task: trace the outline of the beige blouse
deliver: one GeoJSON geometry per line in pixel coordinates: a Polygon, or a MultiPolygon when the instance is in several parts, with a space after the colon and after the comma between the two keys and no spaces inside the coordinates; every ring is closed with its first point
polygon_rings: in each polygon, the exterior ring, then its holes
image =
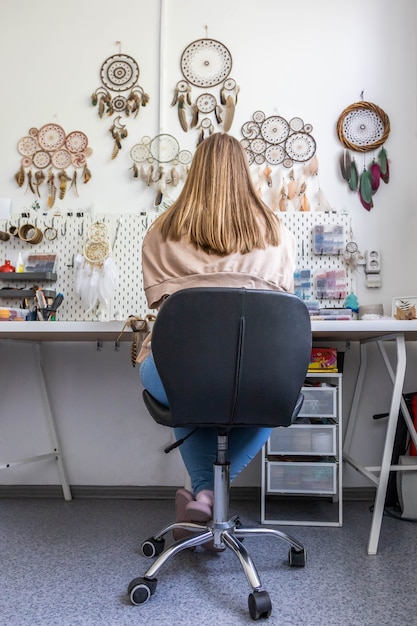
{"type": "Polygon", "coordinates": [[[237,287],[264,289],[293,292],[294,288],[294,273],[296,258],[296,241],[294,236],[281,222],[281,241],[278,247],[269,246],[265,249],[257,249],[245,254],[236,253],[226,256],[211,254],[197,248],[184,238],[179,241],[163,240],[158,230],[151,228],[145,236],[142,251],[142,267],[145,293],[150,309],[159,308],[164,298],[181,289],[195,287],[237,287]]]}
{"type": "MultiPolygon", "coordinates": [[[[294,236],[281,222],[280,245],[275,247],[270,246],[265,249],[257,249],[245,254],[235,253],[228,256],[209,254],[197,248],[184,238],[178,242],[170,240],[164,241],[158,229],[150,229],[145,236],[142,249],[142,267],[145,293],[150,309],[157,309],[166,297],[181,289],[195,287],[221,287],[252,288],[294,292],[294,273],[296,258],[296,241],[294,236]]],[[[142,347],[136,361],[141,363],[151,351],[151,335],[148,335],[143,342],[142,347]]]]}

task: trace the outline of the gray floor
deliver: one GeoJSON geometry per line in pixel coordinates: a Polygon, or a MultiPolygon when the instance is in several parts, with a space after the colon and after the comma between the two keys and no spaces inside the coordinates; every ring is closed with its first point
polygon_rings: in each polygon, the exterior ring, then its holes
{"type": "MultiPolygon", "coordinates": [[[[254,559],[264,586],[271,595],[273,610],[269,619],[255,622],[249,617],[247,599],[250,590],[236,557],[228,551],[220,555],[201,550],[181,553],[159,573],[157,591],[146,605],[137,607],[130,604],[126,590],[131,579],[144,573],[151,562],[140,555],[140,542],[162,525],[171,521],[172,501],[75,499],[71,503],[58,499],[0,498],[0,626],[131,626],[135,625],[228,626],[263,623],[279,626],[412,626],[417,624],[416,524],[384,517],[378,555],[371,557],[365,554],[371,518],[368,502],[347,502],[344,507],[345,521],[342,528],[280,527],[304,543],[308,551],[308,565],[302,569],[290,569],[287,564],[287,545],[270,538],[246,539],[245,544],[254,559]]],[[[259,518],[259,503],[232,502],[232,513],[239,512],[244,524],[256,524],[259,518]]]]}

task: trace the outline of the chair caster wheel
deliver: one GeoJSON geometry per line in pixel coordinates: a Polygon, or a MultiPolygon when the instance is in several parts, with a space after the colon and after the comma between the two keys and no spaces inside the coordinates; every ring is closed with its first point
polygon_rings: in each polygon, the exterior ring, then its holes
{"type": "Polygon", "coordinates": [[[304,567],[306,563],[306,559],[307,557],[305,549],[299,550],[293,547],[290,547],[288,558],[290,567],[304,567]]]}
{"type": "Polygon", "coordinates": [[[163,538],[158,540],[151,537],[151,538],[143,542],[141,548],[143,556],[150,558],[158,556],[163,552],[165,544],[165,540],[163,538]]]}
{"type": "Polygon", "coordinates": [[[128,587],[128,593],[130,597],[132,604],[137,605],[145,604],[149,599],[155,592],[157,583],[157,579],[147,579],[142,577],[138,577],[131,581],[128,587]]]}
{"type": "Polygon", "coordinates": [[[254,591],[249,595],[248,600],[248,604],[250,615],[253,620],[257,620],[261,618],[267,618],[271,615],[272,609],[272,604],[268,592],[264,591],[254,591]]]}

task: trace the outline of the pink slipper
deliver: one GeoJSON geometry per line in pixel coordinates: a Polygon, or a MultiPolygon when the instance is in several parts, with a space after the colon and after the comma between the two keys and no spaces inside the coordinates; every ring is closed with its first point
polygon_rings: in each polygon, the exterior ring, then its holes
{"type": "Polygon", "coordinates": [[[212,507],[208,503],[200,501],[193,500],[188,503],[186,507],[187,516],[194,522],[198,522],[202,523],[210,521],[212,519],[213,515],[212,507]]]}
{"type": "MultiPolygon", "coordinates": [[[[175,522],[190,522],[191,520],[187,512],[187,504],[194,502],[194,496],[191,492],[184,488],[181,488],[177,490],[175,497],[175,522]]],[[[190,531],[183,529],[173,529],[173,537],[175,541],[196,535],[190,531]]]]}

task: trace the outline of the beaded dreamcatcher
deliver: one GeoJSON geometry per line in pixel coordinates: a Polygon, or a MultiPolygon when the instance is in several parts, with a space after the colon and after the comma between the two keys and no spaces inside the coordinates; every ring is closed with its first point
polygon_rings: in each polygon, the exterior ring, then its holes
{"type": "Polygon", "coordinates": [[[198,144],[214,131],[214,123],[223,127],[224,132],[228,132],[232,126],[239,89],[234,79],[230,77],[232,66],[232,58],[228,49],[220,42],[213,39],[203,38],[193,42],[186,47],[181,57],[180,66],[184,79],[177,82],[173,99],[171,105],[177,107],[179,123],[185,133],[191,128],[199,129],[198,144]],[[193,102],[192,93],[192,85],[202,91],[193,102]],[[210,90],[221,85],[220,91],[217,95],[210,90]]]}
{"type": "Polygon", "coordinates": [[[138,63],[130,56],[119,53],[106,59],[102,65],[100,71],[101,86],[95,90],[91,97],[92,105],[98,107],[98,114],[100,118],[114,116],[109,131],[113,139],[112,159],[116,158],[122,146],[121,141],[127,137],[128,133],[126,125],[122,120],[123,116],[136,118],[141,108],[147,105],[150,97],[138,83],[140,71],[138,63]],[[124,96],[121,92],[128,92],[124,96]]]}
{"type": "Polygon", "coordinates": [[[27,188],[40,199],[41,195],[41,185],[45,183],[48,191],[47,204],[48,208],[53,208],[57,195],[60,200],[64,199],[68,186],[78,195],[77,184],[78,176],[77,172],[81,169],[81,178],[85,184],[91,179],[91,172],[87,165],[87,159],[92,153],[92,149],[88,145],[87,135],[81,131],[73,131],[67,134],[59,124],[50,123],[38,128],[33,127],[29,129],[28,134],[19,139],[17,147],[18,151],[22,157],[20,167],[14,178],[21,188],[27,181],[27,188]]]}
{"type": "Polygon", "coordinates": [[[380,185],[381,180],[387,184],[390,177],[388,156],[383,144],[388,138],[390,131],[390,123],[387,114],[379,107],[371,102],[361,101],[351,105],[344,110],[337,121],[337,131],[338,137],[345,149],[340,157],[340,164],[341,172],[351,191],[357,192],[364,208],[369,211],[373,206],[373,197],[380,185]],[[351,152],[358,152],[363,154],[363,162],[362,171],[360,174],[354,157],[351,156],[351,152]],[[365,153],[373,152],[372,160],[366,162],[365,153]]]}
{"type": "MultiPolygon", "coordinates": [[[[253,114],[252,119],[244,123],[241,129],[242,136],[241,143],[245,150],[250,165],[258,165],[256,185],[261,194],[265,181],[269,190],[267,202],[274,210],[284,211],[293,210],[310,211],[310,201],[307,195],[307,185],[309,178],[318,175],[318,160],[316,156],[316,142],[312,135],[313,126],[309,123],[305,123],[301,117],[294,117],[287,121],[284,117],[277,115],[266,116],[263,111],[258,110],[253,114]],[[289,170],[288,176],[283,174],[281,166],[275,176],[272,167],[281,165],[285,170],[289,170]],[[303,164],[301,172],[296,172],[295,165],[303,164]]],[[[319,187],[318,198],[318,209],[329,211],[330,207],[323,193],[319,187]]]]}
{"type": "Polygon", "coordinates": [[[184,179],[188,171],[188,168],[192,160],[192,153],[187,150],[180,150],[180,145],[176,138],[169,134],[159,134],[153,138],[146,136],[142,137],[141,142],[136,144],[131,148],[130,155],[133,161],[132,171],[134,178],[138,178],[145,182],[148,186],[154,186],[156,189],[156,194],[154,202],[155,206],[160,206],[163,201],[168,186],[176,187],[182,179],[184,179]]]}

